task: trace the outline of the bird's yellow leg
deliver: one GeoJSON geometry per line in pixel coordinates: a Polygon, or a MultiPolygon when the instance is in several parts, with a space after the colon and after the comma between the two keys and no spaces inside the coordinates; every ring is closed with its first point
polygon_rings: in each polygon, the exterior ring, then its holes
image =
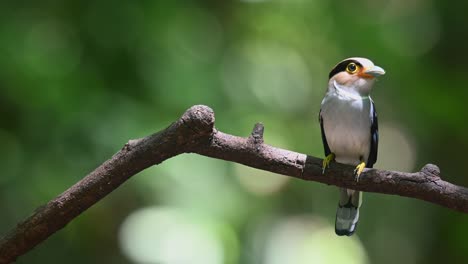
{"type": "Polygon", "coordinates": [[[329,167],[330,162],[334,160],[335,159],[335,155],[332,153],[325,157],[325,159],[323,161],[322,174],[324,174],[326,168],[330,168],[329,167]]]}
{"type": "Polygon", "coordinates": [[[354,171],[356,181],[358,182],[359,180],[359,178],[364,169],[366,165],[366,163],[362,161],[361,163],[357,165],[354,171]]]}

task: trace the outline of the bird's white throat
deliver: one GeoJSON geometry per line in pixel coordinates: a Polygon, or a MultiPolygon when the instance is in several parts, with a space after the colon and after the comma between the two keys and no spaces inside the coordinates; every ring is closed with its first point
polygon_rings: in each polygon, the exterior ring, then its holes
{"type": "Polygon", "coordinates": [[[347,88],[345,88],[340,85],[334,79],[333,84],[333,85],[338,96],[350,99],[357,100],[368,100],[369,98],[369,96],[363,96],[361,95],[356,91],[351,90],[347,88]]]}

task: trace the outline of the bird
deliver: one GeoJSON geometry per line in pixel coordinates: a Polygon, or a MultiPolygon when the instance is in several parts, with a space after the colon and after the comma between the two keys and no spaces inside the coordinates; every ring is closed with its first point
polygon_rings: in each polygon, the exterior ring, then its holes
{"type": "MultiPolygon", "coordinates": [[[[370,94],[377,77],[384,75],[386,71],[368,59],[359,57],[353,57],[342,60],[330,71],[327,91],[322,101],[319,117],[322,139],[325,155],[322,166],[322,174],[326,171],[332,161],[355,166],[354,174],[356,182],[365,168],[372,168],[377,160],[378,143],[379,139],[377,114],[375,106],[370,94]]],[[[362,201],[362,192],[339,187],[339,199],[335,222],[335,233],[339,236],[350,236],[355,232],[359,217],[359,211],[362,201]]]]}

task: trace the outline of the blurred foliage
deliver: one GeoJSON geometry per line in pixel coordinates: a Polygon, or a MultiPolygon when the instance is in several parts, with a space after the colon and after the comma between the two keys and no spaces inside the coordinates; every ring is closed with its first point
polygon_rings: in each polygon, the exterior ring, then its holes
{"type": "MultiPolygon", "coordinates": [[[[270,144],[317,156],[323,156],[317,116],[326,86],[328,72],[338,61],[351,56],[368,57],[388,72],[375,86],[373,97],[378,107],[382,141],[376,168],[416,171],[428,162],[439,164],[444,179],[468,187],[463,165],[468,142],[466,73],[468,68],[467,2],[417,0],[355,1],[296,0],[292,1],[72,1],[0,1],[0,139],[2,143],[0,189],[0,232],[4,233],[40,205],[64,191],[118,150],[128,139],[144,136],[164,128],[193,104],[207,104],[215,110],[217,128],[228,133],[247,136],[255,121],[266,125],[265,140],[270,144]]],[[[335,187],[301,181],[195,155],[182,155],[141,173],[21,259],[17,263],[389,263],[468,263],[468,216],[417,200],[378,194],[365,194],[357,235],[350,238],[336,237],[332,231],[338,194],[335,187]]]]}

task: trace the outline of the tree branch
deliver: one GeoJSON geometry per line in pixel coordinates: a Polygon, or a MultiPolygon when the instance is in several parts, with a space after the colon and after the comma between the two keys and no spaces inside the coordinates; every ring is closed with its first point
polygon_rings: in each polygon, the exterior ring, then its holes
{"type": "Polygon", "coordinates": [[[373,169],[366,169],[361,176],[359,183],[354,180],[353,167],[337,163],[333,163],[323,176],[322,171],[322,159],[264,144],[263,139],[263,124],[256,124],[249,138],[238,137],[220,132],[214,128],[214,113],[209,107],[200,105],[189,108],[181,118],[162,131],[141,139],[131,140],[116,154],[80,181],[45,205],[36,209],[33,214],[21,222],[0,240],[0,263],[10,263],[62,228],[76,217],[115,189],[132,176],[145,169],[172,157],[184,153],[195,153],[206,156],[239,163],[252,167],[310,181],[314,181],[369,192],[374,192],[398,195],[420,199],[468,214],[468,189],[442,180],[437,166],[429,164],[424,166],[420,172],[411,173],[373,169]]]}

